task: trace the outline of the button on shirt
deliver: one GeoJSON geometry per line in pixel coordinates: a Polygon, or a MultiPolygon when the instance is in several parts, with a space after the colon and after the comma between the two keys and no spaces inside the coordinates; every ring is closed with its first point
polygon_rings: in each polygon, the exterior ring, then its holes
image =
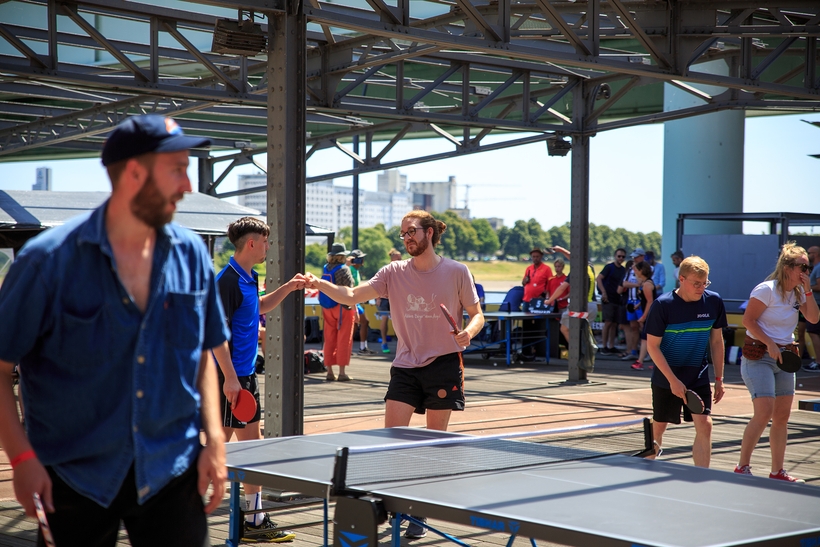
{"type": "Polygon", "coordinates": [[[50,467],[77,492],[108,508],[134,464],[140,504],[194,464],[200,450],[199,433],[201,428],[200,397],[196,387],[201,351],[222,344],[228,335],[217,293],[211,260],[200,237],[173,223],[158,231],[153,257],[149,300],[144,314],[137,308],[119,280],[105,225],[106,203],[91,213],[78,217],[31,240],[17,256],[0,290],[0,317],[6,318],[0,331],[0,359],[20,365],[28,437],[42,463],[50,467]]]}

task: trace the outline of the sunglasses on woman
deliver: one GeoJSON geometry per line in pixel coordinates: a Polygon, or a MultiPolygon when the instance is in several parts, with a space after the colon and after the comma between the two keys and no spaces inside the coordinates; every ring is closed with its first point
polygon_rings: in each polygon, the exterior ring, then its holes
{"type": "Polygon", "coordinates": [[[811,268],[808,264],[800,263],[792,263],[791,266],[795,268],[799,268],[802,269],[802,272],[807,273],[811,268]]]}

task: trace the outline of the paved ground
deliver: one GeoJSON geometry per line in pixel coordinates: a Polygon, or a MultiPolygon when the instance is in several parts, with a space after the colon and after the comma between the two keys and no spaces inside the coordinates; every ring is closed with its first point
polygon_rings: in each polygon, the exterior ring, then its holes
{"type": "MultiPolygon", "coordinates": [[[[650,415],[649,371],[637,372],[630,369],[627,362],[600,357],[587,385],[562,385],[567,378],[566,361],[554,360],[550,365],[532,363],[507,369],[502,359],[466,359],[467,410],[453,414],[450,430],[479,435],[518,430],[538,430],[587,423],[614,422],[650,415]]],[[[388,379],[389,355],[366,358],[354,357],[348,373],[355,379],[346,383],[326,382],[323,375],[309,375],[305,380],[305,434],[376,428],[382,426],[383,398],[388,379]]],[[[727,396],[714,409],[713,468],[731,470],[737,460],[743,428],[751,413],[751,402],[740,378],[739,366],[727,366],[727,396]]],[[[794,411],[787,459],[788,471],[820,486],[820,413],[794,411]]],[[[25,518],[13,498],[8,461],[0,449],[0,545],[32,545],[36,532],[35,523],[25,518]]],[[[296,544],[321,545],[320,511],[316,508],[287,507],[276,513],[275,520],[286,526],[313,522],[311,526],[299,529],[296,544]]],[[[690,447],[694,433],[692,427],[682,425],[671,429],[665,438],[665,459],[691,465],[690,447]]],[[[820,374],[799,372],[797,399],[820,398],[820,374]]],[[[222,545],[227,536],[227,498],[211,520],[212,545],[222,545]]],[[[444,526],[448,530],[459,534],[467,543],[488,542],[504,546],[505,537],[479,533],[475,530],[444,526]]],[[[760,447],[754,454],[753,469],[762,472],[768,469],[768,438],[765,432],[760,447]]],[[[433,536],[409,543],[422,546],[443,544],[433,536]]],[[[411,425],[423,426],[423,418],[417,415],[411,425]]],[[[389,538],[387,528],[382,536],[385,543],[389,538]]]]}

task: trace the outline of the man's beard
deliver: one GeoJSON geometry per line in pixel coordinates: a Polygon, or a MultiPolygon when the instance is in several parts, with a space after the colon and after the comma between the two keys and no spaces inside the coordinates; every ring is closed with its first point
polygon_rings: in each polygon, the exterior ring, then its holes
{"type": "Polygon", "coordinates": [[[166,213],[165,210],[170,201],[164,197],[158,188],[152,174],[149,174],[142,188],[131,202],[130,207],[132,214],[147,225],[156,229],[160,229],[171,221],[173,217],[173,211],[166,213]]]}
{"type": "Polygon", "coordinates": [[[429,246],[429,242],[427,237],[424,237],[420,242],[413,240],[416,244],[412,251],[405,242],[405,247],[407,251],[410,255],[414,257],[419,256],[425,252],[429,246]]]}

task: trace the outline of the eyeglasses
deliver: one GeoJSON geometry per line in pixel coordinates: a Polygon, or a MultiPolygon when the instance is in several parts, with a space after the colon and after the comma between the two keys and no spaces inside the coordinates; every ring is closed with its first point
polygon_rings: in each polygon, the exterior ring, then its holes
{"type": "Polygon", "coordinates": [[[618,259],[620,258],[621,259],[625,258],[625,255],[615,255],[615,258],[618,259]]]}
{"type": "Polygon", "coordinates": [[[400,232],[399,234],[400,240],[404,240],[407,236],[411,237],[411,238],[415,236],[417,230],[415,227],[411,227],[405,232],[400,232]]]}
{"type": "Polygon", "coordinates": [[[795,268],[801,268],[804,273],[808,272],[811,268],[808,264],[800,263],[792,263],[791,266],[795,268]]]}
{"type": "MultiPolygon", "coordinates": [[[[712,283],[708,278],[705,282],[690,282],[695,289],[705,288],[709,287],[712,283]]],[[[683,279],[688,279],[684,277],[683,279]]]]}

